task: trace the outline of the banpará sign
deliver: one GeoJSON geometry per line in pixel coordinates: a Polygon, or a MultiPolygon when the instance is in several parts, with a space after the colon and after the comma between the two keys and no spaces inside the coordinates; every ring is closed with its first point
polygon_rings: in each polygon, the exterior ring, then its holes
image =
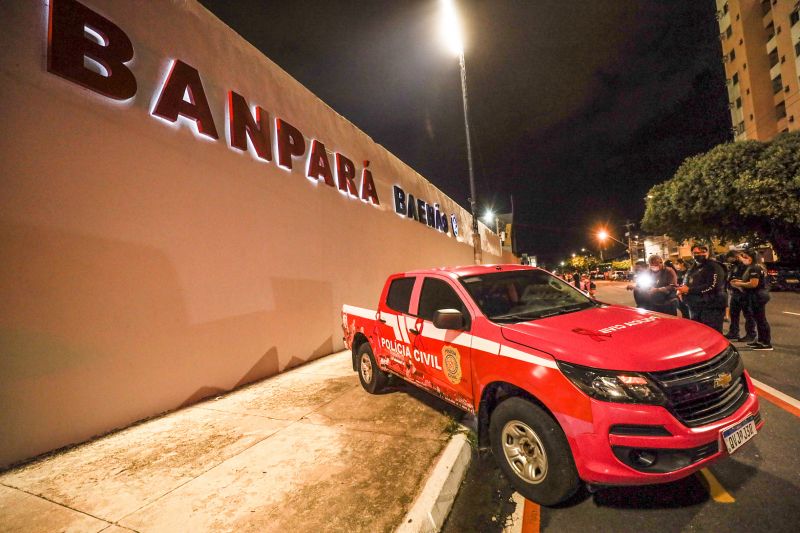
{"type": "MultiPolygon", "coordinates": [[[[135,75],[127,65],[134,57],[133,43],[120,27],[76,0],[49,0],[47,67],[49,72],[113,100],[128,101],[136,96],[138,87],[135,75]]],[[[229,124],[229,146],[234,150],[248,151],[248,139],[256,158],[269,162],[273,161],[273,137],[277,154],[277,166],[290,171],[297,160],[305,160],[305,174],[313,182],[321,181],[345,194],[376,206],[380,203],[368,161],[364,161],[359,181],[353,160],[338,152],[333,153],[333,164],[322,141],[313,138],[308,144],[300,130],[281,118],[270,119],[269,114],[259,105],[252,111],[245,97],[231,90],[227,94],[226,110],[229,124]]],[[[180,116],[193,123],[198,134],[216,142],[220,138],[198,70],[179,59],[173,59],[167,76],[155,96],[151,115],[169,123],[178,123],[180,116]]]]}

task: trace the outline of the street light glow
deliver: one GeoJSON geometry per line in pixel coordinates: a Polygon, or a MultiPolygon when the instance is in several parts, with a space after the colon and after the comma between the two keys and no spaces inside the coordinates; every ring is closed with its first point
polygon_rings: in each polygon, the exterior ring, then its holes
{"type": "Polygon", "coordinates": [[[492,210],[490,209],[489,211],[488,209],[484,215],[483,219],[486,224],[489,224],[494,222],[494,218],[495,216],[492,210]]]}
{"type": "Polygon", "coordinates": [[[606,230],[600,230],[597,234],[598,239],[602,241],[605,241],[608,237],[609,236],[606,230]]]}
{"type": "Polygon", "coordinates": [[[441,38],[447,49],[451,51],[454,55],[459,56],[463,55],[463,43],[460,25],[456,9],[453,0],[442,0],[441,38]]]}

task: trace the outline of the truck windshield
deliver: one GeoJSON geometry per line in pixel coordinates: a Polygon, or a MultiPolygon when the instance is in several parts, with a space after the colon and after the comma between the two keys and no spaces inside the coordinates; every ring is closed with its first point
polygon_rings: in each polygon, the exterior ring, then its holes
{"type": "Polygon", "coordinates": [[[507,272],[500,272],[462,278],[461,282],[480,309],[490,320],[498,322],[521,322],[583,310],[598,305],[591,299],[578,290],[552,275],[540,270],[519,270],[507,272]]]}

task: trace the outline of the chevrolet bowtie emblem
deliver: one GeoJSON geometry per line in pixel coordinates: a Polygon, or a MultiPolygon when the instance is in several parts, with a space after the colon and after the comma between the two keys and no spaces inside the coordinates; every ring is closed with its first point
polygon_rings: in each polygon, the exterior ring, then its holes
{"type": "Polygon", "coordinates": [[[732,380],[732,377],[730,373],[722,373],[717,376],[714,380],[713,384],[714,388],[727,388],[730,384],[732,380]]]}

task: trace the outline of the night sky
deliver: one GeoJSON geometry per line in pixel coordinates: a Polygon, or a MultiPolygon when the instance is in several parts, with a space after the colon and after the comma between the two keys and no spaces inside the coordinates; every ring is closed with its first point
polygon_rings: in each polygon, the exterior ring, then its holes
{"type": "MultiPolygon", "coordinates": [[[[682,160],[732,138],[714,0],[463,0],[456,2],[463,21],[470,116],[479,209],[510,210],[509,194],[513,194],[518,249],[551,264],[582,247],[598,249],[593,233],[601,224],[622,241],[626,218],[638,223],[644,210],[644,197],[651,186],[671,177],[682,160]]],[[[439,0],[335,1],[200,0],[202,4],[343,116],[467,208],[469,187],[458,60],[447,52],[439,37],[439,0]]],[[[619,245],[605,253],[624,253],[619,245]]]]}

